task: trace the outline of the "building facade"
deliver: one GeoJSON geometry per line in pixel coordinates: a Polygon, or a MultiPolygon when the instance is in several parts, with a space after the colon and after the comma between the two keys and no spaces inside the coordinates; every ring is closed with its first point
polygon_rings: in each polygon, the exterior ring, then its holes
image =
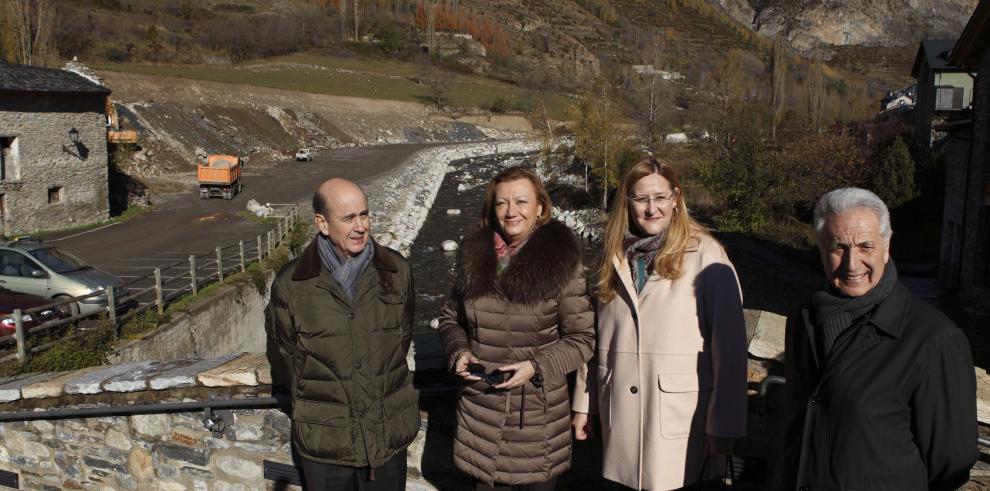
{"type": "Polygon", "coordinates": [[[0,63],[0,222],[2,234],[9,236],[30,232],[57,229],[95,222],[108,218],[109,202],[106,124],[106,100],[110,90],[77,74],[62,70],[0,63]]]}
{"type": "Polygon", "coordinates": [[[941,286],[953,291],[967,291],[975,288],[990,288],[990,154],[990,60],[990,1],[982,0],[952,50],[947,63],[955,66],[966,67],[976,73],[971,116],[967,121],[969,130],[961,138],[960,150],[946,157],[946,188],[939,272],[941,286]]]}
{"type": "Polygon", "coordinates": [[[948,59],[954,44],[954,40],[923,40],[920,45],[911,73],[917,80],[917,94],[913,117],[914,121],[914,132],[916,144],[929,147],[948,136],[949,131],[945,128],[944,123],[957,117],[959,113],[969,111],[972,104],[975,72],[969,68],[952,65],[948,59]]]}

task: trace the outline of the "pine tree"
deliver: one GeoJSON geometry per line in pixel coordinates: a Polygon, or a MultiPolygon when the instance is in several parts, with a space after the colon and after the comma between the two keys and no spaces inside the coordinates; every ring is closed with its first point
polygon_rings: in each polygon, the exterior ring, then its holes
{"type": "Polygon", "coordinates": [[[897,137],[891,144],[880,153],[878,165],[872,181],[873,191],[892,209],[897,207],[913,199],[917,196],[914,179],[915,165],[907,145],[901,137],[897,137]]]}

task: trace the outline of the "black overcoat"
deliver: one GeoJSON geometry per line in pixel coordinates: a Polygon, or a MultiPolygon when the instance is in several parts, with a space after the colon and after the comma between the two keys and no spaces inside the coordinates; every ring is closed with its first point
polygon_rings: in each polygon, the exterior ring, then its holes
{"type": "Polygon", "coordinates": [[[978,456],[974,368],[969,344],[965,334],[937,309],[917,299],[899,282],[890,295],[878,304],[865,321],[841,336],[827,359],[820,360],[807,307],[788,319],[786,339],[787,420],[784,429],[784,444],[777,464],[775,484],[777,489],[820,490],[895,490],[956,489],[968,480],[969,470],[978,456]]]}

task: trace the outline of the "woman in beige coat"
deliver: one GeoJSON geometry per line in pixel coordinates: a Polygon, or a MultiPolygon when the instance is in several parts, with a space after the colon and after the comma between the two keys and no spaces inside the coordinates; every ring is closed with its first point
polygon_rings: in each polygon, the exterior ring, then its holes
{"type": "Polygon", "coordinates": [[[598,340],[595,358],[579,371],[573,404],[573,424],[577,440],[589,437],[588,413],[599,415],[603,442],[603,477],[630,488],[657,491],[674,489],[719,476],[725,468],[724,455],[731,452],[733,439],[745,436],[746,412],[746,342],[740,290],[733,266],[719,243],[688,214],[681,186],[672,168],[650,157],[634,165],[625,175],[613,203],[605,235],[604,255],[598,273],[598,340]]]}
{"type": "Polygon", "coordinates": [[[566,377],[593,356],[594,316],[586,285],[578,240],[568,227],[550,217],[551,201],[538,177],[526,168],[514,167],[500,173],[488,184],[480,227],[464,239],[452,295],[441,311],[439,331],[451,370],[468,382],[461,390],[457,408],[458,427],[454,447],[455,466],[475,480],[475,490],[507,489],[533,491],[554,490],[556,478],[569,467],[571,443],[569,390],[566,377]],[[504,375],[504,381],[491,378],[491,374],[504,375]]]}

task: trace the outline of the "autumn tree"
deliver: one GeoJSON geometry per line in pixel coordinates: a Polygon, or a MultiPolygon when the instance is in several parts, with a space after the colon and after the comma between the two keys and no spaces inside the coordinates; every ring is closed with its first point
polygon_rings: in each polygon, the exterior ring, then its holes
{"type": "Polygon", "coordinates": [[[779,215],[789,215],[804,219],[808,219],[814,205],[823,192],[841,187],[866,185],[866,157],[855,134],[847,128],[837,130],[818,132],[807,132],[798,138],[790,141],[779,150],[779,155],[776,159],[776,166],[784,178],[771,198],[776,198],[773,204],[775,213],[779,215]]]}
{"type": "Polygon", "coordinates": [[[732,48],[717,68],[717,86],[718,94],[723,102],[723,111],[728,112],[735,106],[747,101],[754,87],[753,77],[747,74],[743,58],[745,54],[740,50],[732,48]]]}
{"type": "Polygon", "coordinates": [[[571,118],[575,123],[575,154],[585,162],[586,170],[585,186],[587,191],[587,175],[589,168],[601,184],[601,205],[603,210],[607,208],[608,189],[618,185],[623,157],[629,154],[632,146],[632,140],[625,127],[623,115],[618,104],[618,99],[611,84],[605,80],[599,80],[592,89],[583,97],[578,105],[571,108],[571,118]]]}

